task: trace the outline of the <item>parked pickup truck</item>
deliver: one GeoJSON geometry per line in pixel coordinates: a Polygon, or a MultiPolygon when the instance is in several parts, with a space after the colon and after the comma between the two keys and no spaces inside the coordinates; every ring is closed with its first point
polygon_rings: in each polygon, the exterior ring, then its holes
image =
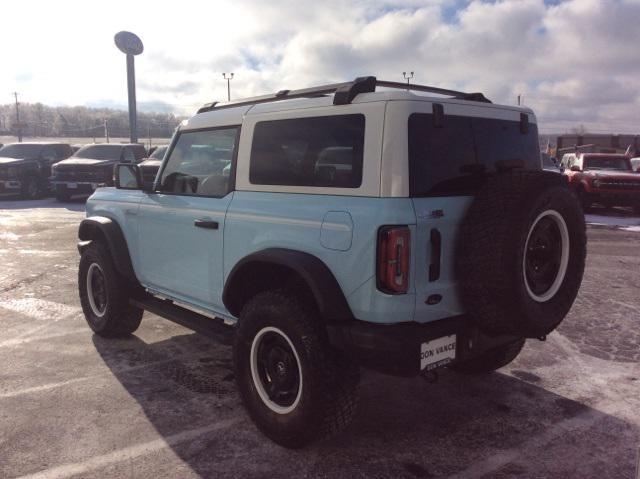
{"type": "Polygon", "coordinates": [[[6,145],[0,148],[0,196],[17,195],[24,199],[35,199],[49,192],[50,188],[49,178],[51,174],[52,165],[71,156],[73,150],[69,144],[61,143],[39,143],[26,142],[6,145]]]}
{"type": "Polygon", "coordinates": [[[640,213],[640,174],[633,170],[631,160],[622,154],[584,153],[570,153],[563,156],[560,166],[567,178],[570,186],[577,194],[585,211],[590,211],[595,203],[608,208],[615,206],[625,206],[632,207],[636,213],[640,213]]]}
{"type": "Polygon", "coordinates": [[[118,162],[135,163],[146,156],[146,151],[143,145],[139,144],[91,144],[81,148],[70,158],[55,165],[52,169],[52,175],[51,182],[55,191],[56,200],[65,201],[75,195],[90,195],[99,187],[113,185],[113,173],[114,167],[118,162]]]}

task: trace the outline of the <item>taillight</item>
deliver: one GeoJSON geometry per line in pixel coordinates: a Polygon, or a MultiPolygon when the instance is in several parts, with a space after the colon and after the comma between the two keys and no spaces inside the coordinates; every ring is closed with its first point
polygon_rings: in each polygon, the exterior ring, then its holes
{"type": "Polygon", "coordinates": [[[378,233],[377,256],[377,286],[379,290],[389,294],[400,294],[407,293],[409,282],[410,248],[410,229],[406,226],[385,226],[380,228],[378,233]]]}

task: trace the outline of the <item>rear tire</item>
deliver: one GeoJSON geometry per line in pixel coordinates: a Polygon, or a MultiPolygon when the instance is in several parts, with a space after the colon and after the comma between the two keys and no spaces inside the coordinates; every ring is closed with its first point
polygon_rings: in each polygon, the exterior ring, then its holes
{"type": "Polygon", "coordinates": [[[234,348],[235,375],[242,401],[256,425],[264,434],[278,444],[288,448],[299,448],[343,429],[350,423],[357,406],[357,387],[359,372],[355,365],[330,347],[321,321],[314,307],[292,295],[282,291],[266,291],[258,294],[244,306],[240,315],[234,348]]]}
{"type": "Polygon", "coordinates": [[[132,333],[139,327],[144,311],[129,304],[129,292],[132,288],[128,281],[121,277],[116,270],[109,252],[103,243],[95,240],[83,251],[80,261],[78,277],[80,301],[87,322],[93,331],[100,336],[109,337],[124,336],[132,333]]]}
{"type": "Polygon", "coordinates": [[[507,365],[513,361],[520,353],[526,341],[524,338],[515,342],[486,351],[479,356],[468,360],[453,364],[449,367],[454,371],[465,374],[485,374],[490,373],[507,365]]]}

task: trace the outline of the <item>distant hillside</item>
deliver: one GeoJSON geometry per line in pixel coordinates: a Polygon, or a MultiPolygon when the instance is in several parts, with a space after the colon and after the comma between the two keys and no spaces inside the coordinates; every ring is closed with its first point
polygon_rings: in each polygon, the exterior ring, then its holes
{"type": "MultiPolygon", "coordinates": [[[[128,137],[129,133],[128,111],[103,108],[90,108],[81,106],[71,107],[52,107],[38,103],[32,104],[20,103],[20,121],[23,137],[68,137],[105,138],[105,119],[109,137],[128,137]]],[[[157,138],[169,138],[182,119],[170,113],[146,113],[138,112],[138,137],[143,138],[150,136],[157,138]]],[[[18,129],[16,123],[16,113],[14,104],[0,105],[0,135],[16,135],[18,129]]]]}

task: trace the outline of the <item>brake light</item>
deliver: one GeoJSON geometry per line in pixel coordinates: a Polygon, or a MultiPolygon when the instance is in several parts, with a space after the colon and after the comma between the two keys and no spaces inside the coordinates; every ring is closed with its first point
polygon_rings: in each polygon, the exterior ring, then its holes
{"type": "Polygon", "coordinates": [[[377,256],[377,286],[379,290],[389,294],[402,294],[407,293],[409,281],[410,247],[410,229],[406,226],[385,226],[380,228],[378,233],[377,256]]]}

